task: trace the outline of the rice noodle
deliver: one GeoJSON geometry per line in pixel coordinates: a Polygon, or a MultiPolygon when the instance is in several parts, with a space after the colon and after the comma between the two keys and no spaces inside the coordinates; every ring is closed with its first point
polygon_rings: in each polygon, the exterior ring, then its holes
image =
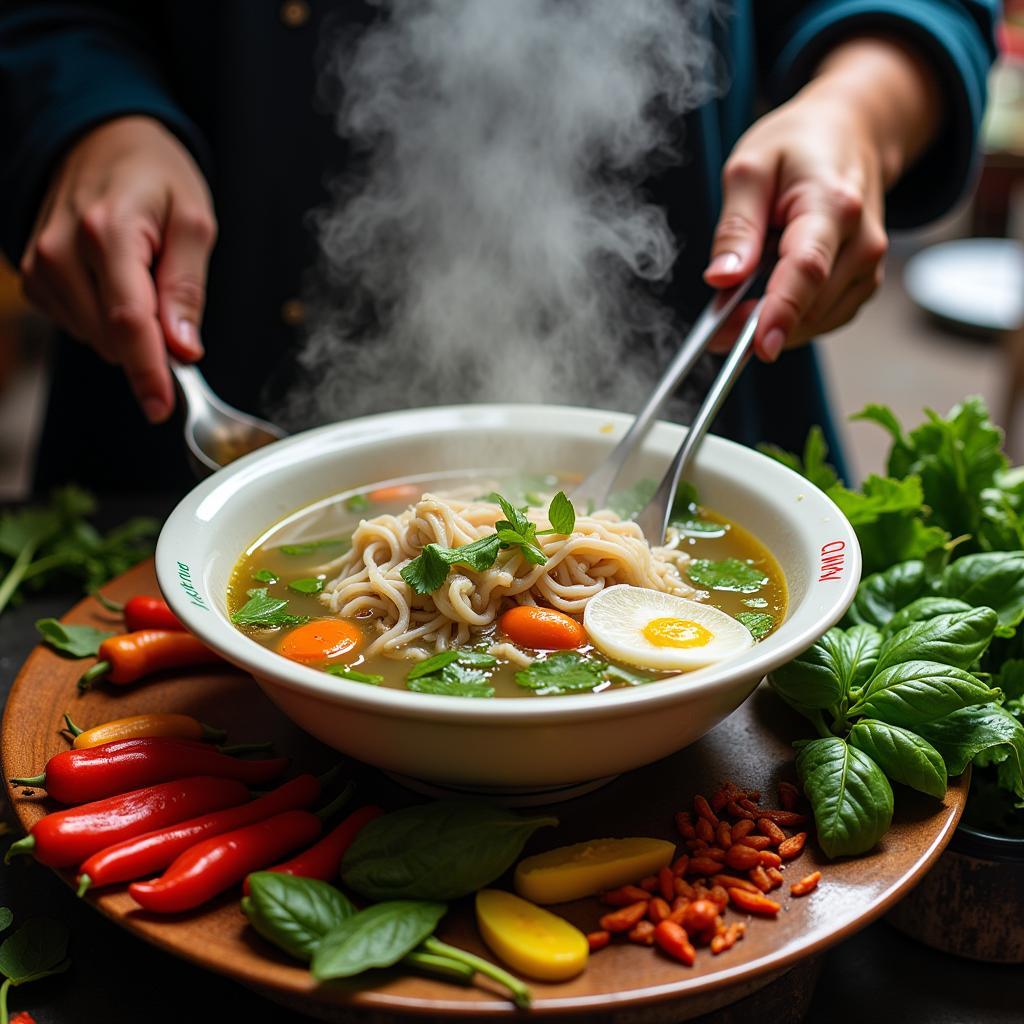
{"type": "MultiPolygon", "coordinates": [[[[577,518],[572,536],[548,535],[536,539],[548,560],[543,566],[528,562],[517,547],[502,551],[491,568],[480,573],[462,566],[454,566],[444,584],[430,595],[417,595],[399,573],[428,543],[457,548],[491,534],[502,513],[495,503],[426,494],[414,505],[397,515],[384,514],[361,522],[353,534],[351,550],[320,570],[331,576],[319,598],[342,618],[373,618],[379,633],[364,653],[419,660],[429,654],[477,641],[490,633],[500,613],[513,604],[545,605],[580,616],[590,598],[607,586],[624,583],[685,596],[695,593],[682,579],[677,568],[690,559],[685,553],[667,548],[650,548],[636,523],[621,520],[609,510],[577,518]]],[[[530,509],[526,516],[542,530],[550,526],[542,511],[530,509]]],[[[495,652],[507,657],[506,645],[495,645],[495,652]]]]}

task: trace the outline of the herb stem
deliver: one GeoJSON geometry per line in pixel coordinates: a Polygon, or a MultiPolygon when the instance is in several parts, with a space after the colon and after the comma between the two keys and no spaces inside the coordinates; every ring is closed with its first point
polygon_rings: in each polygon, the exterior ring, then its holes
{"type": "Polygon", "coordinates": [[[7,1001],[8,993],[12,983],[11,978],[6,978],[0,987],[0,1024],[8,1024],[9,1020],[7,1001]]]}
{"type": "Polygon", "coordinates": [[[0,614],[2,612],[23,580],[31,563],[37,547],[37,543],[33,541],[25,545],[19,553],[0,585],[0,614]]]}
{"type": "Polygon", "coordinates": [[[820,737],[825,738],[831,738],[835,735],[828,727],[825,722],[822,712],[819,710],[815,710],[812,715],[808,716],[818,732],[820,737]]]}
{"type": "Polygon", "coordinates": [[[467,985],[471,984],[475,973],[474,968],[467,963],[416,948],[400,960],[403,965],[438,977],[442,979],[467,985]]]}
{"type": "Polygon", "coordinates": [[[466,951],[449,945],[432,936],[422,943],[420,948],[427,952],[466,964],[479,973],[494,980],[508,988],[512,994],[513,1002],[521,1009],[528,1009],[531,1002],[531,994],[529,988],[519,979],[495,965],[466,951]]]}

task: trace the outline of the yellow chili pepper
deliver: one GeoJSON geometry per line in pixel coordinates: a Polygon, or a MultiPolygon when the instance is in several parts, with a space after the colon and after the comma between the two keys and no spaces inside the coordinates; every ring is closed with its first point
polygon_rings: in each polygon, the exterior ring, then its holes
{"type": "Polygon", "coordinates": [[[128,717],[112,721],[84,730],[75,725],[66,713],[64,719],[68,730],[74,737],[73,746],[77,749],[89,748],[117,740],[146,737],[166,737],[193,740],[219,741],[225,739],[226,733],[222,730],[215,729],[187,715],[174,713],[152,713],[128,717]]]}

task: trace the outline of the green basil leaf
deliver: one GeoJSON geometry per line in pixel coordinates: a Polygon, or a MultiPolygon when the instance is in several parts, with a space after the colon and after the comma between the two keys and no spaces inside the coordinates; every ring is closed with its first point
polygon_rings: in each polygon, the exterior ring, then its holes
{"type": "Polygon", "coordinates": [[[280,578],[271,571],[267,569],[260,569],[253,573],[252,578],[260,582],[270,585],[277,583],[280,578]]]}
{"type": "Polygon", "coordinates": [[[773,616],[767,613],[751,612],[741,612],[736,615],[737,620],[746,626],[755,640],[761,640],[775,628],[775,621],[773,616]]]}
{"type": "Polygon", "coordinates": [[[409,679],[407,683],[407,689],[416,692],[447,696],[478,698],[492,698],[496,690],[489,684],[487,674],[477,669],[469,668],[456,663],[447,665],[438,672],[409,679]]]}
{"type": "Polygon", "coordinates": [[[288,583],[288,588],[298,593],[314,595],[321,593],[324,587],[324,580],[320,578],[312,577],[293,580],[288,583]]]}
{"type": "Polygon", "coordinates": [[[955,667],[929,661],[910,661],[891,666],[876,674],[870,681],[863,694],[848,714],[875,718],[897,725],[914,728],[943,717],[966,706],[991,702],[999,697],[999,691],[991,689],[970,673],[955,667]]]}
{"type": "Polygon", "coordinates": [[[267,588],[254,588],[248,592],[249,600],[231,616],[231,621],[236,625],[269,628],[301,624],[310,620],[308,616],[297,616],[285,612],[289,602],[285,599],[270,596],[267,588]]]}
{"type": "Polygon", "coordinates": [[[945,762],[949,775],[960,775],[971,761],[977,758],[988,763],[1005,763],[1008,769],[1001,778],[1019,799],[1024,800],[1024,725],[1005,709],[994,703],[962,708],[944,718],[922,725],[918,731],[939,750],[945,762]]]}
{"type": "Polygon", "coordinates": [[[924,563],[918,560],[912,560],[895,565],[884,571],[867,576],[860,584],[847,618],[853,624],[870,624],[880,628],[884,627],[893,616],[905,606],[928,593],[929,586],[924,563]]]}
{"type": "Polygon", "coordinates": [[[447,650],[429,657],[419,662],[408,672],[407,681],[411,681],[441,670],[446,666],[454,663],[459,660],[459,652],[455,650],[447,650]]]}
{"type": "Polygon", "coordinates": [[[607,666],[607,662],[571,651],[565,651],[552,654],[543,659],[538,659],[527,667],[515,673],[515,681],[519,686],[533,691],[540,696],[592,690],[603,681],[607,666]]]}
{"type": "Polygon", "coordinates": [[[955,560],[945,569],[940,582],[940,591],[944,596],[957,598],[975,607],[986,606],[995,609],[1001,625],[1016,626],[1024,619],[1024,551],[1009,552],[990,552],[964,556],[955,560]]]}
{"type": "Polygon", "coordinates": [[[4,906],[0,908],[0,932],[4,931],[13,923],[13,914],[10,908],[4,906]]]}
{"type": "Polygon", "coordinates": [[[873,848],[890,827],[893,813],[893,796],[891,786],[880,768],[865,754],[837,737],[810,740],[800,751],[796,760],[797,771],[814,813],[818,841],[827,856],[858,855],[873,848]]]}
{"type": "Polygon", "coordinates": [[[341,538],[328,538],[312,541],[281,545],[277,550],[284,555],[292,557],[302,557],[317,554],[325,549],[337,549],[334,555],[340,555],[351,546],[351,540],[348,536],[341,538]]]}
{"type": "Polygon", "coordinates": [[[848,628],[845,633],[845,652],[847,667],[846,685],[848,690],[859,689],[865,685],[875,671],[882,644],[882,637],[877,628],[868,624],[861,624],[848,628]]]}
{"type": "Polygon", "coordinates": [[[342,861],[342,877],[346,885],[364,897],[375,900],[406,898],[416,899],[451,900],[479,890],[501,876],[519,856],[527,839],[540,827],[557,825],[557,819],[549,816],[526,817],[475,800],[445,800],[408,807],[377,818],[362,829],[342,861]]]}
{"type": "Polygon", "coordinates": [[[63,923],[47,918],[32,918],[0,944],[0,973],[17,985],[55,972],[65,961],[70,932],[63,923]]]}
{"type": "Polygon", "coordinates": [[[958,599],[938,596],[926,596],[915,600],[895,614],[886,625],[883,631],[886,637],[891,636],[915,622],[925,621],[940,615],[945,615],[969,610],[972,606],[958,599]]]}
{"type": "Polygon", "coordinates": [[[693,559],[686,566],[686,572],[690,579],[699,586],[715,590],[748,593],[756,592],[768,582],[768,578],[762,571],[755,568],[747,562],[734,558],[730,558],[716,562],[706,559],[693,559]]]}
{"type": "Polygon", "coordinates": [[[904,784],[939,799],[944,797],[947,786],[947,771],[942,756],[934,746],[922,737],[906,729],[873,719],[862,719],[854,724],[849,733],[848,742],[869,756],[892,781],[904,784]]]}
{"type": "Polygon", "coordinates": [[[964,611],[940,615],[926,620],[914,622],[893,635],[882,644],[875,672],[881,672],[890,666],[910,661],[929,661],[957,667],[966,670],[976,663],[991,641],[998,623],[997,616],[991,608],[979,607],[964,611]]]}
{"type": "Polygon", "coordinates": [[[997,675],[992,681],[992,685],[1002,691],[1007,703],[1019,701],[1024,697],[1024,659],[1015,658],[1006,660],[1002,665],[997,675]]]}
{"type": "Polygon", "coordinates": [[[306,962],[312,959],[316,947],[323,938],[356,912],[355,908],[344,894],[324,881],[268,871],[260,871],[248,875],[250,895],[242,900],[242,909],[257,932],[289,955],[306,962]]]}
{"type": "Polygon", "coordinates": [[[833,628],[797,658],[775,670],[769,678],[772,687],[789,703],[802,713],[807,709],[824,709],[834,706],[846,695],[850,673],[845,636],[842,630],[833,628]]]}
{"type": "Polygon", "coordinates": [[[322,939],[314,953],[311,966],[312,975],[320,981],[357,975],[369,969],[391,966],[431,935],[448,909],[443,903],[411,900],[395,900],[376,904],[349,917],[322,939]]]}
{"type": "Polygon", "coordinates": [[[384,676],[380,674],[373,674],[363,673],[356,670],[347,665],[342,664],[328,665],[324,671],[332,675],[352,681],[372,685],[379,685],[384,682],[384,676]]]}
{"type": "Polygon", "coordinates": [[[45,644],[54,650],[74,658],[95,657],[102,642],[115,634],[109,631],[100,630],[89,626],[67,625],[53,618],[44,618],[36,621],[35,625],[45,644]]]}
{"type": "Polygon", "coordinates": [[[549,505],[548,516],[552,527],[559,535],[570,535],[575,527],[576,513],[571,503],[563,491],[559,491],[554,497],[549,505]]]}

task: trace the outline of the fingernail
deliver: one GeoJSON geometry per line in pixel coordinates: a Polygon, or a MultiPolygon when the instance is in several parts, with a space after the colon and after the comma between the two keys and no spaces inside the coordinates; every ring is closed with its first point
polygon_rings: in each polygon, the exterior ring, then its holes
{"type": "Polygon", "coordinates": [[[785,333],[779,328],[774,328],[768,332],[763,340],[761,346],[763,358],[769,362],[775,362],[781,353],[785,343],[785,333]]]}
{"type": "Polygon", "coordinates": [[[714,258],[708,267],[706,273],[711,274],[728,274],[736,272],[740,267],[742,262],[741,258],[736,252],[726,252],[720,254],[714,258]]]}
{"type": "Polygon", "coordinates": [[[179,318],[176,323],[176,332],[179,343],[197,358],[203,354],[203,348],[198,336],[197,328],[193,322],[184,318],[179,318]]]}
{"type": "Polygon", "coordinates": [[[168,411],[165,402],[159,398],[151,397],[142,400],[141,404],[144,414],[149,422],[154,424],[162,422],[167,416],[168,411]]]}

